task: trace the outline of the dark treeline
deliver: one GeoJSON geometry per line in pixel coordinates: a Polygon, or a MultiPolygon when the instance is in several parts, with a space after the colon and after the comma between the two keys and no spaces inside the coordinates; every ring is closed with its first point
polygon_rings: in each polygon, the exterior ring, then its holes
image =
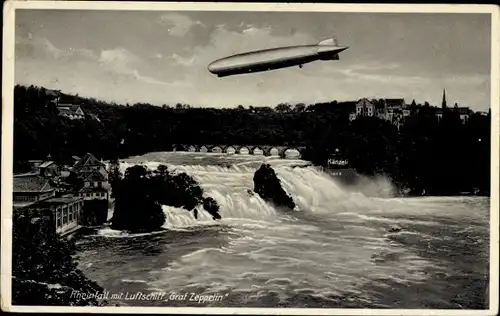
{"type": "Polygon", "coordinates": [[[359,173],[367,175],[384,174],[389,177],[401,188],[409,188],[413,194],[456,194],[477,190],[489,195],[490,161],[490,117],[473,113],[467,123],[462,124],[459,117],[450,110],[439,123],[434,114],[434,108],[427,105],[415,105],[411,115],[399,130],[388,122],[377,118],[363,117],[350,122],[349,113],[355,109],[355,102],[332,102],[309,105],[299,104],[295,105],[281,104],[275,107],[239,107],[230,109],[194,108],[182,104],[157,106],[147,104],[119,105],[77,96],[65,96],[75,104],[79,104],[87,115],[84,120],[71,120],[57,115],[57,108],[49,101],[44,88],[15,86],[14,154],[16,163],[15,169],[19,171],[23,168],[22,162],[31,159],[41,159],[49,154],[62,163],[73,155],[82,155],[88,151],[104,159],[113,159],[155,151],[170,151],[173,144],[261,144],[282,145],[287,144],[306,145],[308,149],[303,158],[324,166],[329,155],[337,149],[359,173]]]}

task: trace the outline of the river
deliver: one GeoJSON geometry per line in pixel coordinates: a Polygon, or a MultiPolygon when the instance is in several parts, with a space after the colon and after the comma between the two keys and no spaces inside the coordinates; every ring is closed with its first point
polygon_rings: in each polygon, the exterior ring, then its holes
{"type": "Polygon", "coordinates": [[[381,180],[349,187],[345,187],[313,166],[297,167],[308,163],[296,158],[283,159],[256,155],[232,155],[212,153],[152,153],[123,160],[121,170],[140,162],[151,168],[163,163],[180,172],[186,172],[195,178],[205,190],[205,195],[213,197],[220,204],[222,220],[215,221],[203,211],[196,221],[191,212],[171,207],[163,207],[167,217],[166,232],[130,235],[104,227],[79,239],[77,243],[80,269],[111,293],[128,292],[128,299],[110,299],[111,303],[128,306],[290,307],[371,308],[465,308],[483,309],[488,307],[489,235],[489,199],[477,197],[442,197],[396,198],[390,196],[391,188],[388,182],[381,180]],[[253,174],[263,161],[272,165],[286,190],[298,205],[298,210],[288,212],[276,209],[248,191],[253,188],[253,174]],[[166,294],[162,299],[134,299],[131,295],[138,292],[166,294]],[[186,292],[212,296],[211,301],[203,302],[186,292]]]}

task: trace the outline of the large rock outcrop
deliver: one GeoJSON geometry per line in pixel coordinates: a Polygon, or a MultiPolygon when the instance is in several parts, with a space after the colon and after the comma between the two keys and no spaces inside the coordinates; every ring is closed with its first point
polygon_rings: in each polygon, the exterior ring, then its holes
{"type": "Polygon", "coordinates": [[[146,232],[162,230],[166,219],[161,205],[167,205],[193,211],[194,217],[198,218],[198,207],[202,205],[204,210],[210,214],[214,220],[222,219],[219,213],[219,205],[213,198],[204,196],[204,191],[194,178],[185,173],[171,173],[165,165],[159,165],[156,171],[151,171],[144,166],[136,165],[126,169],[124,179],[118,179],[114,186],[115,206],[111,225],[111,229],[124,230],[132,232],[146,232]]]}
{"type": "Polygon", "coordinates": [[[295,208],[295,204],[293,200],[284,190],[281,185],[281,183],[275,172],[269,164],[262,164],[260,168],[255,172],[253,180],[254,182],[254,191],[264,200],[273,203],[275,206],[288,208],[293,210],[295,208]]]}

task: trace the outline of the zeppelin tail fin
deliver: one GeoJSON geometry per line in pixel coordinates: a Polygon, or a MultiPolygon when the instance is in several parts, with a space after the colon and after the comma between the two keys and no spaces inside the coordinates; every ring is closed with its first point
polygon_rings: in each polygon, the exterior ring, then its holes
{"type": "Polygon", "coordinates": [[[326,39],[318,43],[319,46],[338,46],[338,44],[337,39],[333,37],[333,38],[326,39]]]}

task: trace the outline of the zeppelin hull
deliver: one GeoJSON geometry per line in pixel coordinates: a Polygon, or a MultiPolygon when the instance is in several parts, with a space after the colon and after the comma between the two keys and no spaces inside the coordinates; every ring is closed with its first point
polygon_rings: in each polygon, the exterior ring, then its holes
{"type": "Polygon", "coordinates": [[[285,59],[266,62],[247,65],[240,65],[225,69],[218,70],[216,73],[218,77],[223,77],[240,74],[261,72],[283,68],[296,66],[301,65],[315,61],[319,59],[319,56],[313,55],[309,56],[291,59],[285,59]]]}
{"type": "Polygon", "coordinates": [[[301,65],[319,60],[338,60],[338,53],[346,49],[346,47],[319,45],[308,45],[306,46],[286,47],[259,51],[234,55],[230,57],[221,59],[213,62],[207,67],[209,71],[217,76],[222,77],[239,74],[260,72],[288,67],[301,65]]]}

